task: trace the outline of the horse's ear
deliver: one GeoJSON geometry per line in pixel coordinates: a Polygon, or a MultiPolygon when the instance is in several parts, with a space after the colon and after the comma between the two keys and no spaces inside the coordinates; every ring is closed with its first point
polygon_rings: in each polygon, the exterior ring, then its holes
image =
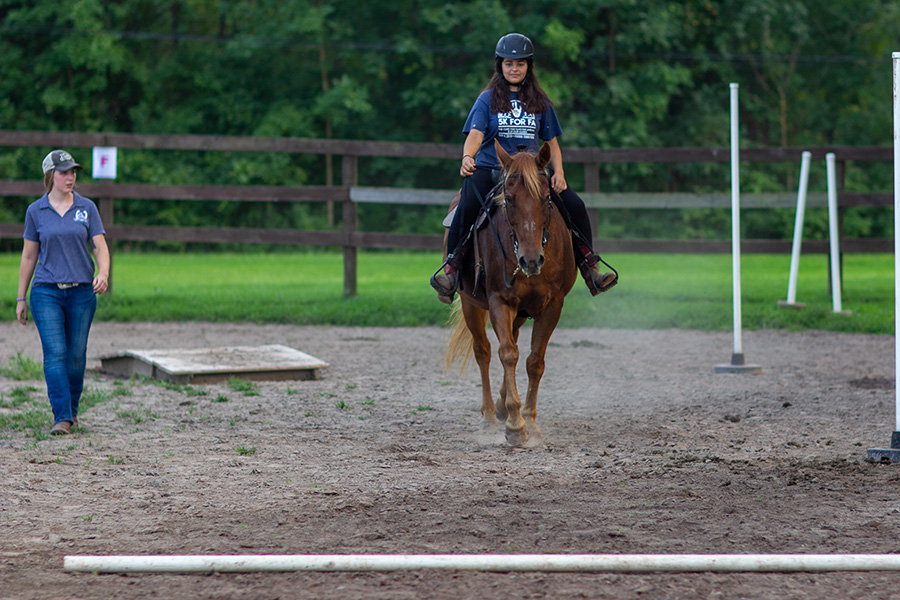
{"type": "Polygon", "coordinates": [[[538,169],[543,170],[550,162],[552,151],[549,143],[543,143],[539,151],[538,160],[538,169]]]}
{"type": "Polygon", "coordinates": [[[494,143],[497,156],[500,162],[504,169],[508,168],[511,158],[509,154],[504,150],[499,141],[495,137],[494,143]]]}

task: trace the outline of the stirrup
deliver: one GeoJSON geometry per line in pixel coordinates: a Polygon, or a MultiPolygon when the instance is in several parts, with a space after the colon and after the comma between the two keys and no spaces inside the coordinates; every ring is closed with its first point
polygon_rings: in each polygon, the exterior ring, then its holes
{"type": "Polygon", "coordinates": [[[579,269],[592,296],[608,291],[618,283],[618,272],[596,254],[592,253],[579,264],[579,269]],[[598,269],[597,273],[600,279],[600,286],[595,283],[593,275],[593,268],[601,262],[606,266],[610,268],[611,272],[601,274],[598,269]]]}
{"type": "MultiPolygon", "coordinates": [[[[434,272],[430,279],[431,286],[438,292],[440,296],[445,296],[449,298],[452,303],[453,297],[459,288],[460,274],[460,268],[454,254],[449,254],[446,261],[434,272]],[[456,275],[454,281],[453,287],[449,288],[441,284],[437,280],[437,276],[442,273],[445,266],[453,266],[456,270],[456,275]]],[[[444,302],[449,304],[450,302],[444,302]]]]}
{"type": "Polygon", "coordinates": [[[607,291],[616,286],[618,282],[618,277],[616,273],[609,272],[601,275],[603,278],[599,287],[598,288],[594,282],[593,277],[589,277],[587,283],[592,296],[594,296],[607,291]]]}
{"type": "Polygon", "coordinates": [[[431,276],[430,281],[431,286],[442,296],[448,296],[452,301],[452,298],[457,291],[459,286],[459,278],[457,272],[457,277],[455,277],[453,288],[448,288],[437,281],[437,276],[442,272],[442,268],[441,268],[431,276]]]}
{"type": "Polygon", "coordinates": [[[591,268],[582,264],[582,276],[592,296],[608,291],[618,283],[618,273],[614,271],[602,274],[598,273],[600,276],[600,283],[599,287],[594,281],[593,272],[591,268]]]}

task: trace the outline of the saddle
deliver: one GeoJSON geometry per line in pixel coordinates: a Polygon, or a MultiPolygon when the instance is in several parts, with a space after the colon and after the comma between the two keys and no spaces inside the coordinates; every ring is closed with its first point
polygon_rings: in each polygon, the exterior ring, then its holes
{"type": "MultiPolygon", "coordinates": [[[[483,278],[484,270],[481,246],[475,233],[488,225],[488,214],[481,208],[471,231],[466,233],[461,253],[464,257],[469,254],[467,250],[472,250],[471,260],[474,271],[474,288],[468,292],[476,296],[476,290],[484,291],[484,282],[483,278]]],[[[447,242],[448,232],[451,225],[461,198],[461,190],[457,190],[448,208],[448,213],[443,220],[442,223],[445,228],[444,241],[444,260],[447,260],[447,242]]],[[[492,213],[496,210],[496,206],[492,201],[490,208],[492,213]]],[[[470,261],[466,257],[463,261],[463,269],[470,261]]],[[[493,189],[489,196],[493,198],[493,189]]],[[[459,285],[462,289],[462,279],[459,285]]]]}

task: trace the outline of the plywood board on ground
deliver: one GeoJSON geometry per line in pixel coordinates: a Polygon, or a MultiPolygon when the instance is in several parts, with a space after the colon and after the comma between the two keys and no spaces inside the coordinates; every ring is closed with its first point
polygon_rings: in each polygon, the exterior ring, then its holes
{"type": "Polygon", "coordinates": [[[318,369],[330,366],[323,361],[300,351],[283,345],[265,345],[256,347],[245,346],[193,349],[145,350],[127,350],[119,354],[101,357],[101,371],[122,377],[142,376],[181,383],[214,383],[233,378],[257,380],[312,380],[318,378],[318,369]]]}

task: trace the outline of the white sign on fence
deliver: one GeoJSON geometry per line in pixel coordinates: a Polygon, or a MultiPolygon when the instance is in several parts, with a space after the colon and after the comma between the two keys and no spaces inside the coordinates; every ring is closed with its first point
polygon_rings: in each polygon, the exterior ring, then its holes
{"type": "Polygon", "coordinates": [[[117,147],[93,147],[92,176],[95,179],[115,179],[117,172],[117,147]]]}

